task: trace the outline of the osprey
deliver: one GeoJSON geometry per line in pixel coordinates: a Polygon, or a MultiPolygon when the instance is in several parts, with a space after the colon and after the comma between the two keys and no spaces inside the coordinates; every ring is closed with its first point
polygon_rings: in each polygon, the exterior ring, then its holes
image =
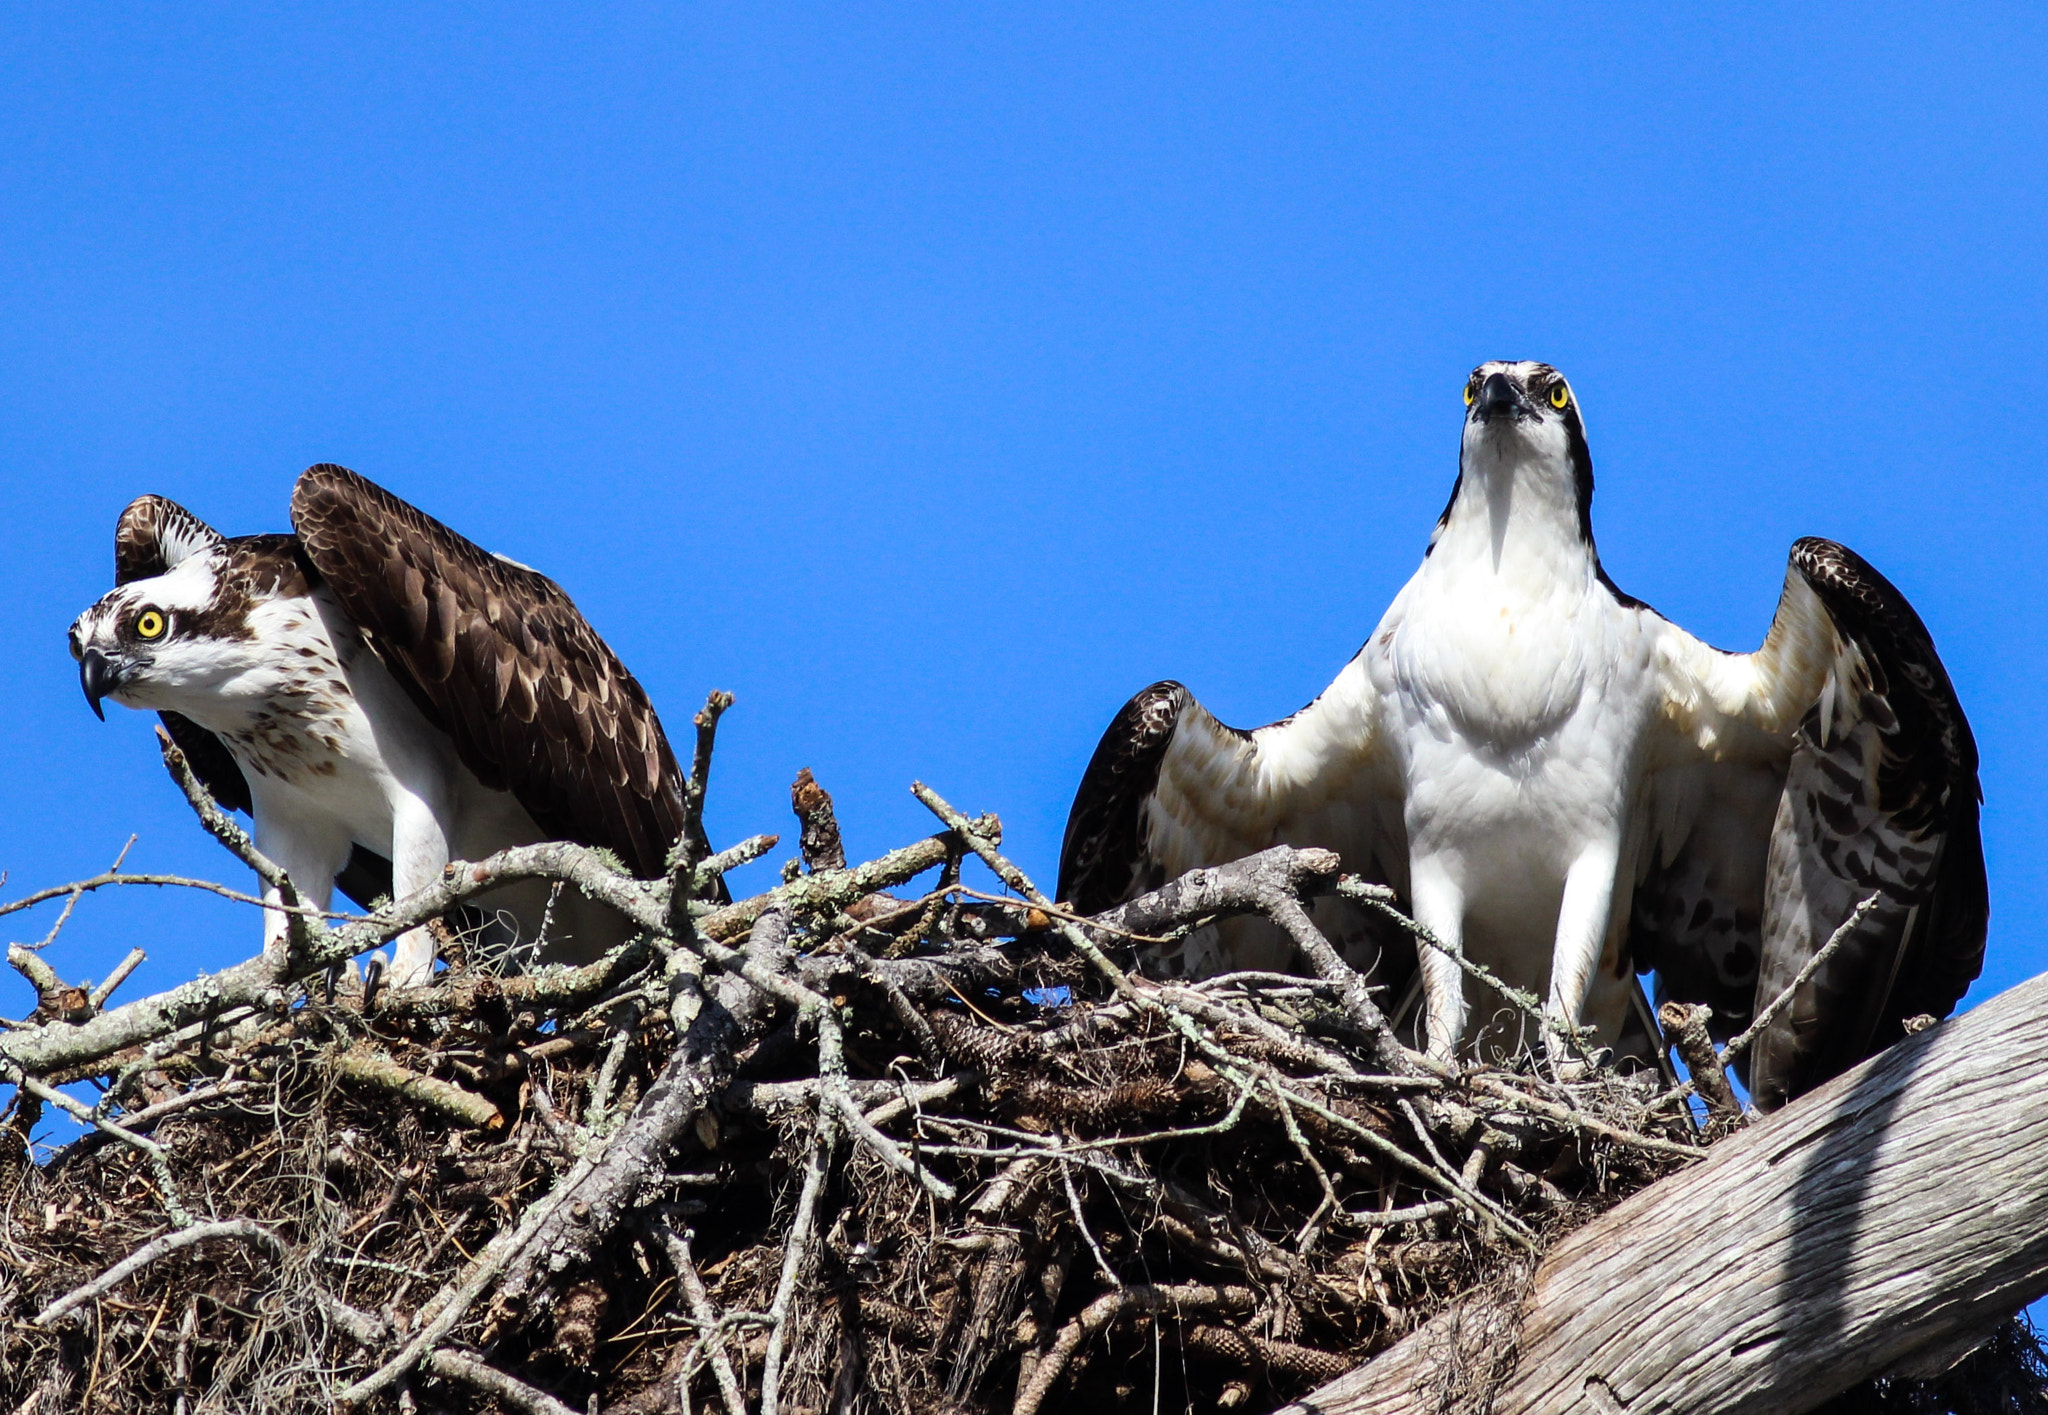
{"type": "MultiPolygon", "coordinates": [[[[1359,653],[1311,705],[1251,733],[1221,725],[1178,682],[1159,682],[1131,699],[1104,734],[1078,790],[1063,843],[1059,895],[1092,913],[1188,871],[1281,843],[1335,849],[1349,870],[1391,886],[1415,921],[1612,1048],[1649,1055],[1651,1034],[1633,975],[1654,970],[1659,997],[1711,1004],[1713,1030],[1724,1040],[1792,984],[1801,967],[1874,895],[1840,946],[1756,1039],[1746,1077],[1759,1106],[1772,1108],[1899,1038],[1909,1017],[1948,1014],[1980,969],[1988,915],[1974,740],[1927,630],[1900,592],[1850,549],[1822,539],[1796,541],[1774,622],[1755,653],[1714,650],[1618,589],[1602,570],[1591,529],[1592,467],[1577,401],[1564,377],[1540,362],[1487,362],[1467,380],[1459,476],[1418,569],[1359,653]]],[[[1419,993],[1430,1052],[1447,1059],[1462,1045],[1506,1051],[1522,1040],[1500,999],[1473,995],[1456,960],[1414,944],[1355,905],[1326,898],[1316,917],[1342,950],[1396,996],[1419,993]]],[[[1169,974],[1289,966],[1292,951],[1273,927],[1249,918],[1209,927],[1147,960],[1169,974]]]]}
{"type": "MultiPolygon", "coordinates": [[[[224,537],[169,499],[144,495],[122,512],[115,535],[115,589],[79,616],[68,632],[87,702],[103,717],[102,698],[157,712],[217,800],[253,815],[256,846],[283,867],[307,902],[326,909],[336,884],[363,905],[382,892],[402,896],[437,879],[451,859],[476,859],[517,844],[560,838],[609,849],[637,876],[657,877],[685,823],[680,769],[646,693],[552,579],[482,549],[349,469],[322,463],[299,477],[290,505],[295,534],[224,537]]],[[[578,894],[528,880],[481,896],[475,903],[545,957],[588,958],[625,936],[625,920],[578,894]]],[[[432,972],[434,941],[423,928],[400,938],[390,980],[400,985],[423,983],[432,972]]],[[[266,943],[283,935],[283,916],[266,912],[266,943]]]]}

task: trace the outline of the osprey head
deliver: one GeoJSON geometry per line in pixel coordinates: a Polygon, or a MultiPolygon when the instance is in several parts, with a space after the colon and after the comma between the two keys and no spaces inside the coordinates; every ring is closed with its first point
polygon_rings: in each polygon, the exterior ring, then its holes
{"type": "Polygon", "coordinates": [[[1593,541],[1590,514],[1593,486],[1592,463],[1577,399],[1564,377],[1551,366],[1533,361],[1489,361],[1472,370],[1463,389],[1465,412],[1461,442],[1459,476],[1430,542],[1433,548],[1449,526],[1455,509],[1466,502],[1484,506],[1498,536],[1509,518],[1549,505],[1576,522],[1578,535],[1589,547],[1593,541]]]}
{"type": "Polygon", "coordinates": [[[1532,361],[1488,361],[1472,371],[1463,390],[1466,410],[1461,449],[1461,474],[1472,473],[1490,481],[1502,474],[1522,480],[1531,477],[1578,498],[1582,514],[1590,508],[1593,471],[1579,404],[1565,377],[1548,364],[1532,361]]]}
{"type": "Polygon", "coordinates": [[[1580,427],[1576,403],[1566,379],[1551,366],[1533,361],[1488,361],[1473,370],[1464,389],[1467,446],[1477,436],[1483,438],[1517,437],[1538,447],[1553,445],[1562,448],[1568,429],[1580,427]]]}
{"type": "MultiPolygon", "coordinates": [[[[104,717],[101,700],[110,697],[126,706],[177,711],[199,705],[252,666],[253,634],[249,619],[259,576],[250,574],[252,554],[276,562],[276,548],[258,543],[288,541],[286,537],[248,537],[229,542],[186,510],[163,498],[146,495],[123,512],[116,534],[116,588],[80,615],[69,628],[69,650],[79,664],[82,689],[95,714],[104,717]]],[[[282,588],[283,575],[271,574],[271,591],[282,588]]],[[[287,550],[282,563],[297,572],[287,550]]],[[[194,718],[211,716],[201,708],[194,718]]]]}

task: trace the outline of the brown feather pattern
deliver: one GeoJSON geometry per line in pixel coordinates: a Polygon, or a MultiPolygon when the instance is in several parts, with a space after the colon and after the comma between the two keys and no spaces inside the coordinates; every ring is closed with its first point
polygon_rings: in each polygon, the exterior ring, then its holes
{"type": "MultiPolygon", "coordinates": [[[[1917,1014],[1948,1016],[1981,971],[1990,909],[1979,827],[1980,790],[1976,744],[1953,687],[1924,624],[1898,589],[1856,553],[1832,541],[1809,537],[1794,545],[1790,561],[1825,607],[1837,634],[1860,654],[1866,681],[1844,687],[1850,725],[1824,735],[1817,707],[1800,724],[1772,847],[1773,863],[1799,878],[1799,909],[1821,910],[1823,926],[1846,919],[1856,900],[1876,892],[1879,904],[1757,1041],[1750,1077],[1758,1104],[1771,1109],[1902,1038],[1904,1019],[1917,1014]]],[[[1756,995],[1760,1007],[1784,987],[1810,952],[1774,958],[1768,948],[1756,995]]],[[[1771,899],[1766,906],[1774,915],[1795,905],[1771,899]]],[[[1826,932],[1815,926],[1808,948],[1825,942],[1826,932]]]]}
{"type": "Polygon", "coordinates": [[[657,875],[684,824],[681,771],[646,693],[553,580],[491,555],[446,526],[346,468],[321,463],[303,473],[293,494],[292,518],[305,554],[351,618],[429,720],[448,731],[465,766],[486,786],[510,791],[548,835],[608,848],[643,878],[657,875]]]}
{"type": "Polygon", "coordinates": [[[1160,767],[1180,717],[1193,699],[1187,688],[1169,679],[1150,685],[1127,702],[1102,735],[1076,793],[1063,839],[1057,897],[1083,913],[1100,912],[1164,882],[1164,864],[1152,858],[1145,836],[1144,810],[1158,783],[1160,767]]]}

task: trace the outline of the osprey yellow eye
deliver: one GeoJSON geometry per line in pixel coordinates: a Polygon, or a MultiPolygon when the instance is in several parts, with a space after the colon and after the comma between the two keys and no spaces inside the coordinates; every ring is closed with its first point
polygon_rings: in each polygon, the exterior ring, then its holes
{"type": "Polygon", "coordinates": [[[1468,381],[1463,390],[1463,399],[1466,406],[1470,407],[1475,401],[1475,389],[1473,381],[1468,381]]]}
{"type": "Polygon", "coordinates": [[[135,621],[134,630],[138,637],[145,640],[153,640],[159,638],[166,631],[167,621],[163,614],[153,609],[142,611],[135,621]]]}
{"type": "Polygon", "coordinates": [[[1561,410],[1565,408],[1571,399],[1567,385],[1561,381],[1551,387],[1548,397],[1551,404],[1554,408],[1561,410]]]}

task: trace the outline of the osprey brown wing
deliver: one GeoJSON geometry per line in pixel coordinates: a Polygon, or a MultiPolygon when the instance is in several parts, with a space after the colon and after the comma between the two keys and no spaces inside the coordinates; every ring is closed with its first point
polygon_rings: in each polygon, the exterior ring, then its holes
{"type": "Polygon", "coordinates": [[[1791,563],[1817,596],[1844,648],[1833,691],[1801,719],[1773,832],[1764,903],[1764,950],[1757,992],[1759,1008],[1776,996],[1864,898],[1875,897],[1872,909],[1757,1041],[1750,1080],[1759,1105],[1770,1109],[1900,1039],[1908,1016],[1948,1016],[1982,968],[1989,908],[1979,824],[1978,754],[1968,723],[1927,629],[1902,594],[1858,554],[1831,541],[1808,537],[1793,546],[1791,563]]]}
{"type": "MultiPolygon", "coordinates": [[[[1660,996],[1711,1005],[1717,1035],[1732,1034],[1790,990],[1741,1063],[1758,1108],[1772,1111],[1902,1038],[1909,1018],[1950,1014],[1982,967],[1989,909],[1979,818],[1978,755],[1964,711],[1925,625],[1898,589],[1851,549],[1812,537],[1794,544],[1773,629],[1756,654],[1727,656],[1701,646],[1670,692],[1665,720],[1681,730],[1658,749],[1668,763],[1650,778],[1648,815],[1665,835],[1645,844],[1631,913],[1631,946],[1639,969],[1655,967],[1660,996]],[[1799,976],[1839,933],[1840,942],[1802,983],[1799,976]]],[[[1689,650],[1675,637],[1666,639],[1672,665],[1689,650]]]]}
{"type": "Polygon", "coordinates": [[[1058,897],[1084,913],[1099,913],[1165,881],[1165,864],[1151,855],[1145,816],[1149,800],[1157,788],[1161,764],[1182,714],[1194,699],[1184,686],[1168,679],[1145,688],[1123,707],[1102,736],[1078,788],[1065,831],[1060,861],[1058,897]]]}
{"type": "Polygon", "coordinates": [[[308,560],[428,719],[450,733],[462,761],[487,787],[508,790],[549,836],[610,849],[641,877],[656,876],[684,825],[681,772],[646,692],[551,579],[485,552],[446,526],[346,468],[321,463],[303,473],[293,494],[292,518],[308,560]]]}

